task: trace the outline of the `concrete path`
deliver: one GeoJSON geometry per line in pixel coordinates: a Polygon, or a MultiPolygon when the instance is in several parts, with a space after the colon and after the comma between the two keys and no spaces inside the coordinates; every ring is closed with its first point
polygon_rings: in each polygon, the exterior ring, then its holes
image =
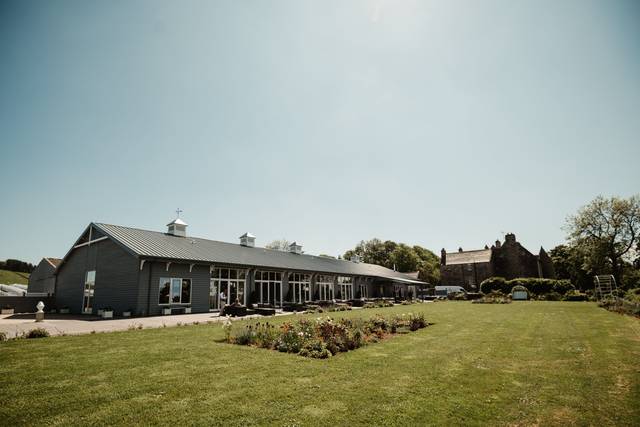
{"type": "MultiPolygon", "coordinates": [[[[52,335],[75,335],[102,332],[122,331],[134,328],[151,328],[170,327],[187,324],[214,322],[221,322],[226,318],[216,313],[200,313],[196,314],[186,314],[162,316],[133,318],[121,318],[104,320],[96,316],[85,316],[53,314],[47,314],[44,321],[36,323],[34,314],[0,315],[0,331],[6,333],[8,338],[13,338],[36,328],[44,328],[52,335]]],[[[241,318],[231,318],[232,321],[254,318],[268,319],[268,317],[254,315],[241,318]]],[[[293,314],[288,312],[277,312],[276,316],[288,315],[293,314]]]]}

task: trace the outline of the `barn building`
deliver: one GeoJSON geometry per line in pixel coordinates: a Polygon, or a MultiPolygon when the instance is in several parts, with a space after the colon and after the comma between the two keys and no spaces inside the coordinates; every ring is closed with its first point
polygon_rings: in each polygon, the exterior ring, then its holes
{"type": "Polygon", "coordinates": [[[58,258],[44,257],[39,263],[30,275],[28,283],[28,292],[30,293],[53,294],[55,289],[55,273],[62,260],[58,258]]]}
{"type": "Polygon", "coordinates": [[[314,301],[346,301],[365,298],[410,298],[416,296],[417,287],[425,284],[409,276],[377,265],[304,254],[300,244],[292,243],[288,251],[272,250],[255,246],[256,237],[246,232],[236,244],[188,236],[186,222],[178,218],[167,225],[167,233],[92,222],[61,261],[56,273],[56,306],[69,308],[72,313],[94,313],[103,308],[110,307],[117,314],[128,311],[140,316],[157,315],[170,311],[174,312],[189,311],[194,313],[220,310],[225,303],[264,304],[282,308],[289,304],[302,304],[314,301]]]}
{"type": "Polygon", "coordinates": [[[441,284],[447,286],[461,286],[470,291],[478,291],[480,283],[487,278],[497,276],[509,279],[524,277],[555,278],[555,273],[552,262],[545,250],[541,247],[537,256],[533,254],[517,242],[515,234],[510,233],[505,235],[504,244],[497,240],[493,246],[489,247],[485,245],[484,249],[472,250],[465,251],[460,247],[457,252],[447,253],[443,247],[441,254],[441,284]]]}

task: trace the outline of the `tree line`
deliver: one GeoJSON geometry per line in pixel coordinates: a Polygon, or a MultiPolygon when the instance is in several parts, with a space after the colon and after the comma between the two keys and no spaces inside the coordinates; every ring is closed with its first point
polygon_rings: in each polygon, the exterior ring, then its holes
{"type": "Polygon", "coordinates": [[[376,238],[366,241],[362,241],[356,245],[354,249],[346,251],[343,257],[348,260],[355,255],[359,256],[362,262],[380,265],[403,273],[418,272],[418,278],[430,284],[436,284],[440,282],[440,261],[439,257],[429,250],[418,245],[411,246],[403,243],[397,243],[389,240],[385,241],[376,238]]]}
{"type": "Polygon", "coordinates": [[[26,262],[14,259],[8,259],[5,261],[0,261],[0,269],[5,270],[17,272],[30,273],[34,270],[35,266],[33,264],[26,262]]]}
{"type": "MultiPolygon", "coordinates": [[[[636,195],[628,198],[611,197],[607,198],[600,196],[582,208],[575,214],[568,217],[564,228],[567,233],[566,243],[557,246],[549,251],[555,270],[557,279],[567,279],[580,290],[593,289],[593,276],[603,274],[612,274],[621,289],[640,288],[640,196],[636,195]]],[[[344,258],[348,260],[353,255],[359,255],[362,261],[395,269],[400,272],[419,272],[419,279],[433,285],[440,284],[440,259],[433,252],[420,246],[412,246],[387,240],[374,239],[362,241],[353,249],[345,252],[344,258]]]]}

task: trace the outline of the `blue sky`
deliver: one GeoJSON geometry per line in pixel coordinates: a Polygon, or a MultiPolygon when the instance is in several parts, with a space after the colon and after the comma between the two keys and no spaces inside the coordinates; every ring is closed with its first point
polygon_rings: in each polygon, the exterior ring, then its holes
{"type": "Polygon", "coordinates": [[[640,2],[634,1],[242,1],[62,1],[3,1],[0,5],[0,176],[2,187],[0,257],[37,261],[43,256],[62,256],[91,220],[162,231],[180,206],[192,235],[234,242],[245,230],[257,235],[260,246],[280,237],[299,241],[308,253],[341,254],[362,239],[377,237],[438,249],[478,248],[511,231],[530,249],[562,243],[564,218],[599,194],[627,196],[640,192],[640,2]]]}

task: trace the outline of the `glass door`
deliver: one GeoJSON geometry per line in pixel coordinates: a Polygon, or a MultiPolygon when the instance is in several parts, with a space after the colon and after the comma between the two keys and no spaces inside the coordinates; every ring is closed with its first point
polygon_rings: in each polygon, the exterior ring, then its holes
{"type": "Polygon", "coordinates": [[[218,281],[214,279],[211,279],[210,282],[209,303],[209,307],[210,311],[216,311],[220,309],[219,291],[218,286],[218,281]]]}

